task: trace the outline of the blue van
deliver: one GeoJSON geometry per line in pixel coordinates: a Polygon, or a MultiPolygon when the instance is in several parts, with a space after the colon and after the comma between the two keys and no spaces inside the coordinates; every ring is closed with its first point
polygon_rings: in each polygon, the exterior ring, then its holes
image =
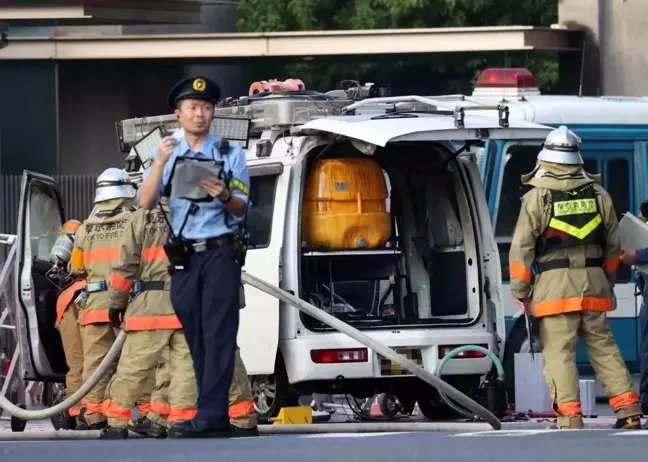
{"type": "MultiPolygon", "coordinates": [[[[485,69],[479,77],[471,98],[487,104],[503,103],[508,106],[511,120],[522,120],[555,127],[566,125],[582,138],[582,154],[585,171],[602,175],[602,184],[611,195],[619,218],[627,211],[638,215],[641,202],[648,196],[648,98],[614,97],[586,97],[541,94],[534,76],[528,69],[515,68],[485,69]]],[[[525,324],[510,294],[508,263],[508,255],[513,232],[520,209],[521,185],[520,176],[533,170],[540,147],[537,141],[486,141],[477,154],[501,261],[507,338],[505,364],[510,380],[513,372],[513,353],[529,351],[525,324]]],[[[617,308],[608,314],[611,327],[622,354],[631,372],[639,372],[640,329],[638,319],[641,297],[635,297],[635,280],[630,268],[623,264],[619,267],[615,289],[617,308]]],[[[589,375],[593,373],[583,346],[579,342],[577,356],[580,373],[589,375]]]]}

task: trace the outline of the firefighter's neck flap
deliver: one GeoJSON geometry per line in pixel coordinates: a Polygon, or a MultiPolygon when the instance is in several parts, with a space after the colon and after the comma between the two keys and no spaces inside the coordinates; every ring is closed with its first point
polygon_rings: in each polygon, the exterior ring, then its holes
{"type": "Polygon", "coordinates": [[[561,191],[568,191],[595,182],[600,184],[601,179],[600,175],[591,174],[586,172],[581,165],[566,165],[551,163],[543,161],[537,161],[535,168],[529,173],[521,176],[522,184],[542,188],[561,191]]]}

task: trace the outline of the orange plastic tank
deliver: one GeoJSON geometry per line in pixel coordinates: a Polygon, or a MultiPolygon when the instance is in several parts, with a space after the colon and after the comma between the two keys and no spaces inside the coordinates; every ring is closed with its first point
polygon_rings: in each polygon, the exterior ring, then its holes
{"type": "Polygon", "coordinates": [[[302,238],[310,248],[351,249],[380,247],[389,240],[392,230],[390,214],[386,210],[386,201],[388,194],[383,173],[378,163],[371,159],[326,159],[316,161],[308,174],[304,197],[302,219],[302,238]]]}

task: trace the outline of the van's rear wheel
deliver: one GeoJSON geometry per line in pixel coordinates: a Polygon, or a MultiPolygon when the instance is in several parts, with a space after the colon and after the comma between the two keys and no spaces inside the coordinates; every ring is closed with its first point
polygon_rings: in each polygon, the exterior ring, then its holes
{"type": "Polygon", "coordinates": [[[267,423],[269,419],[278,415],[282,407],[298,406],[299,402],[299,396],[291,388],[288,381],[285,365],[281,355],[278,353],[275,365],[275,373],[271,375],[257,376],[251,376],[251,386],[255,409],[259,423],[267,423]]]}
{"type": "Polygon", "coordinates": [[[426,419],[433,421],[443,421],[456,419],[460,417],[457,413],[450,408],[437,396],[433,396],[431,397],[421,398],[417,400],[418,406],[420,411],[426,419]]]}
{"type": "MultiPolygon", "coordinates": [[[[509,404],[515,404],[515,381],[514,358],[515,353],[531,353],[531,347],[529,342],[526,325],[525,316],[520,316],[515,323],[511,330],[506,342],[502,365],[504,370],[506,390],[509,404]]],[[[542,346],[539,339],[538,322],[534,320],[532,329],[533,349],[536,353],[542,351],[542,346]]]]}

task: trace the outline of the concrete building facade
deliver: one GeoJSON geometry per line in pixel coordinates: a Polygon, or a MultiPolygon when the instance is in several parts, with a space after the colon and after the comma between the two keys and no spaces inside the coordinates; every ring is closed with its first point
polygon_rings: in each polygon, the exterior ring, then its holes
{"type": "MultiPolygon", "coordinates": [[[[0,103],[3,109],[0,113],[0,174],[20,174],[24,168],[48,174],[95,174],[110,166],[122,166],[124,154],[118,151],[114,122],[121,119],[168,112],[166,95],[171,85],[184,76],[199,73],[215,80],[226,94],[236,94],[241,91],[239,79],[240,66],[233,64],[219,64],[218,60],[107,60],[0,60],[0,103]]],[[[186,34],[234,32],[236,25],[236,4],[203,4],[200,24],[156,24],[112,26],[87,26],[11,27],[9,37],[38,36],[73,37],[166,34],[186,34]]]]}
{"type": "MultiPolygon", "coordinates": [[[[582,28],[585,32],[585,45],[582,60],[584,64],[582,78],[584,95],[648,96],[648,53],[648,3],[644,0],[558,0],[560,24],[573,28],[582,28]]],[[[569,62],[561,62],[561,71],[566,78],[568,74],[580,76],[580,61],[571,55],[569,62]]]]}

